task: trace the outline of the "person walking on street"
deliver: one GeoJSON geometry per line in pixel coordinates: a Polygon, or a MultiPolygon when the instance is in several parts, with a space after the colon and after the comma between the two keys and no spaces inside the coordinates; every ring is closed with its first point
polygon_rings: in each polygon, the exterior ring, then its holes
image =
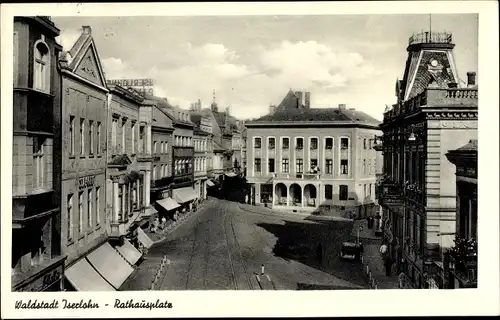
{"type": "Polygon", "coordinates": [[[386,274],[386,276],[390,276],[391,274],[391,270],[392,262],[388,249],[387,240],[384,239],[384,240],[380,248],[380,253],[381,253],[385,268],[386,274]]]}

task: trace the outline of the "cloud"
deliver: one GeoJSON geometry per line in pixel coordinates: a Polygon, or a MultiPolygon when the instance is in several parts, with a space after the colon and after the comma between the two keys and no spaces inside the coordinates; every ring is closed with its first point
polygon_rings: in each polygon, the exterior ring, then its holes
{"type": "Polygon", "coordinates": [[[81,34],[81,30],[77,29],[63,29],[58,37],[56,37],[56,41],[61,45],[63,46],[63,50],[68,51],[70,50],[81,34]]]}

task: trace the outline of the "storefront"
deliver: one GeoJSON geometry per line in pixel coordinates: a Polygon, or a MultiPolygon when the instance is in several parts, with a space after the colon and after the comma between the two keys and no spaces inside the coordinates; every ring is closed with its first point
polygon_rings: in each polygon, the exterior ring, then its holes
{"type": "MultiPolygon", "coordinates": [[[[25,279],[17,283],[13,287],[12,291],[23,292],[39,292],[43,291],[52,292],[63,291],[63,286],[64,264],[66,257],[61,257],[61,258],[50,261],[49,265],[38,269],[38,271],[30,275],[28,274],[25,279]]],[[[13,276],[13,283],[16,279],[13,276]]]]}
{"type": "Polygon", "coordinates": [[[177,203],[181,205],[182,212],[187,210],[191,211],[193,209],[193,205],[194,201],[198,199],[198,196],[195,191],[192,187],[183,187],[185,188],[180,188],[172,190],[172,197],[177,203]]]}

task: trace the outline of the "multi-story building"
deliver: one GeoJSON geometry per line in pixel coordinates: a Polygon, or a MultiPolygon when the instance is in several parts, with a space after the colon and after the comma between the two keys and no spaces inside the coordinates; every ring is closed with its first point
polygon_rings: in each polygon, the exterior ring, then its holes
{"type": "Polygon", "coordinates": [[[172,119],[170,115],[160,107],[156,106],[153,109],[153,124],[152,128],[153,144],[152,148],[153,156],[153,177],[151,183],[151,202],[156,204],[156,208],[160,213],[161,216],[167,216],[171,217],[180,206],[177,202],[171,198],[173,181],[172,174],[173,170],[172,161],[173,156],[172,149],[174,128],[172,119]]]}
{"type": "Polygon", "coordinates": [[[294,92],[290,90],[278,107],[272,109],[269,114],[256,120],[246,123],[247,133],[247,179],[251,186],[252,203],[266,203],[277,209],[300,211],[334,211],[341,214],[367,214],[373,207],[375,193],[376,151],[371,148],[374,138],[379,132],[378,121],[362,112],[341,105],[337,108],[319,109],[310,108],[309,101],[310,93],[294,92]]]}
{"type": "Polygon", "coordinates": [[[194,154],[194,175],[195,183],[194,188],[199,200],[205,199],[207,186],[206,184],[207,180],[207,157],[209,138],[209,133],[198,128],[199,127],[194,127],[193,132],[194,154]]]}
{"type": "Polygon", "coordinates": [[[172,198],[182,206],[182,210],[191,210],[193,203],[198,197],[194,190],[194,160],[193,131],[194,125],[191,121],[189,111],[176,107],[170,107],[162,109],[172,116],[174,128],[174,137],[172,151],[173,174],[172,198]]]}
{"type": "Polygon", "coordinates": [[[455,236],[456,202],[455,177],[453,165],[446,160],[445,154],[448,150],[458,148],[477,136],[477,90],[474,73],[468,73],[468,83],[466,88],[462,88],[454,63],[452,35],[448,33],[434,33],[426,32],[409,37],[408,56],[403,78],[396,83],[397,103],[390,109],[386,110],[381,128],[383,132],[384,177],[380,185],[380,203],[383,209],[385,237],[390,241],[390,252],[400,272],[404,272],[413,286],[419,288],[429,286],[433,275],[439,273],[442,267],[442,253],[452,246],[455,236]]]}
{"type": "Polygon", "coordinates": [[[61,118],[60,108],[61,82],[57,67],[57,57],[63,48],[54,40],[59,34],[59,30],[49,17],[15,17],[13,39],[13,89],[13,117],[12,216],[12,291],[60,291],[62,287],[62,276],[64,272],[65,250],[61,250],[61,187],[59,183],[61,175],[61,164],[59,158],[60,146],[57,142],[61,118]]]}
{"type": "Polygon", "coordinates": [[[126,237],[132,240],[137,236],[133,232],[136,226],[145,223],[155,212],[150,203],[150,188],[152,157],[151,152],[151,111],[151,105],[144,103],[144,98],[138,93],[131,89],[126,89],[117,85],[108,85],[110,92],[108,99],[109,103],[108,130],[107,174],[108,178],[106,203],[109,211],[110,225],[110,238],[115,239],[126,237]]]}
{"type": "Polygon", "coordinates": [[[444,288],[477,288],[477,225],[478,221],[477,202],[477,140],[471,140],[469,143],[457,149],[449,151],[446,155],[449,161],[453,163],[456,167],[456,194],[457,192],[455,243],[451,250],[445,253],[442,281],[444,288]]]}
{"type": "Polygon", "coordinates": [[[245,126],[242,131],[241,148],[241,161],[243,176],[246,177],[247,163],[247,130],[245,126]]]}

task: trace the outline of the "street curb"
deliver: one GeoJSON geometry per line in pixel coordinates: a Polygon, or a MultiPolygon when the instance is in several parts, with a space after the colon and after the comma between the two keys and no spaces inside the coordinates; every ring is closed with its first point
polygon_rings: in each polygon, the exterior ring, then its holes
{"type": "Polygon", "coordinates": [[[195,212],[191,212],[187,214],[181,216],[175,221],[173,223],[166,227],[166,231],[164,232],[163,237],[158,240],[154,241],[153,244],[157,244],[165,240],[167,236],[181,225],[187,220],[198,213],[207,206],[206,205],[205,203],[209,200],[207,200],[203,202],[203,203],[195,212]]]}

